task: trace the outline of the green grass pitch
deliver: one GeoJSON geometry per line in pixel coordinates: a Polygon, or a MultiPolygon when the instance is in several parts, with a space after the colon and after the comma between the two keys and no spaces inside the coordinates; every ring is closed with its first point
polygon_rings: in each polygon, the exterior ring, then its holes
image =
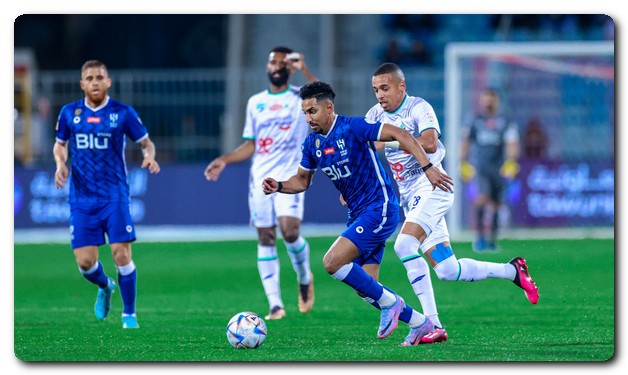
{"type": "MultiPolygon", "coordinates": [[[[138,290],[137,307],[140,330],[122,330],[120,318],[122,308],[119,292],[114,293],[111,314],[103,321],[97,321],[92,313],[97,289],[81,278],[69,245],[14,245],[14,352],[18,359],[25,361],[200,361],[218,362],[253,361],[607,361],[615,354],[615,313],[614,240],[505,240],[501,242],[502,250],[494,254],[474,254],[469,243],[453,243],[457,258],[467,257],[488,261],[505,262],[518,255],[527,259],[531,274],[539,287],[540,299],[538,305],[530,305],[522,291],[509,281],[493,279],[472,283],[439,281],[432,270],[432,279],[441,320],[448,330],[449,339],[446,343],[405,348],[399,346],[407,333],[407,325],[400,322],[399,328],[387,339],[379,340],[376,336],[380,313],[363,301],[347,286],[331,278],[322,267],[321,258],[335,238],[311,238],[311,261],[315,278],[316,304],[308,315],[298,313],[296,278],[283,244],[279,245],[282,294],[288,315],[281,321],[267,321],[268,335],[263,345],[256,350],[235,350],[227,342],[225,327],[231,316],[240,311],[253,311],[265,316],[268,308],[257,270],[255,241],[188,243],[137,243],[133,244],[133,256],[138,269],[138,290]]],[[[390,241],[381,268],[380,281],[402,295],[409,304],[421,310],[390,241]]],[[[99,255],[109,276],[116,275],[108,248],[103,246],[99,255]]]]}

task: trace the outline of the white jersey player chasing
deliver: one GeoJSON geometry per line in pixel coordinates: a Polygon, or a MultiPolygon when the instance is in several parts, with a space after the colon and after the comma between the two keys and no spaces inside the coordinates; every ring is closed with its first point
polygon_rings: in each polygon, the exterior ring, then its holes
{"type": "MultiPolygon", "coordinates": [[[[423,308],[423,313],[435,324],[435,329],[421,339],[421,343],[435,343],[447,340],[448,334],[439,320],[428,266],[426,261],[418,252],[419,247],[434,270],[439,279],[449,281],[477,281],[489,278],[498,278],[511,280],[524,290],[526,296],[533,305],[538,302],[538,289],[528,272],[525,258],[517,257],[506,263],[484,262],[466,258],[457,259],[452,250],[446,223],[445,215],[454,202],[454,193],[434,188],[423,172],[420,165],[412,155],[400,149],[396,142],[379,143],[379,147],[385,144],[385,154],[399,189],[400,203],[404,211],[406,219],[394,245],[394,250],[406,268],[408,278],[423,308]]],[[[405,77],[401,69],[395,64],[385,63],[376,70],[372,78],[372,84],[378,103],[367,112],[365,119],[395,125],[408,131],[415,136],[426,152],[432,165],[445,173],[442,164],[445,154],[445,148],[439,140],[441,133],[438,121],[432,106],[422,98],[409,96],[406,91],[405,77]]]]}
{"type": "Polygon", "coordinates": [[[258,236],[257,262],[261,280],[270,306],[270,312],[264,319],[282,319],[286,314],[280,290],[279,263],[276,246],[276,226],[279,225],[286,246],[300,285],[298,293],[298,307],[300,312],[305,314],[311,310],[314,301],[313,277],[310,269],[309,244],[300,234],[300,225],[303,217],[304,193],[293,195],[280,194],[267,196],[259,187],[266,176],[272,175],[280,179],[288,179],[298,167],[301,160],[301,145],[310,131],[301,108],[301,100],[298,94],[299,88],[288,84],[289,77],[297,70],[301,71],[309,83],[317,79],[306,67],[303,55],[293,52],[290,48],[278,46],[270,51],[266,69],[270,83],[269,89],[254,95],[247,100],[246,119],[243,134],[244,142],[234,150],[213,160],[204,171],[207,180],[216,181],[223,170],[228,164],[240,162],[252,158],[249,182],[249,204],[251,225],[257,228],[258,236]]]}

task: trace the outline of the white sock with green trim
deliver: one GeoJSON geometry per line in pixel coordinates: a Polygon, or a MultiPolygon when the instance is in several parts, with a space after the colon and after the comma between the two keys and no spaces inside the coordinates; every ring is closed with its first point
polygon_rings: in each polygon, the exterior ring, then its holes
{"type": "Polygon", "coordinates": [[[294,269],[297,275],[297,279],[300,284],[306,285],[310,283],[310,252],[309,243],[300,235],[295,242],[291,243],[284,241],[286,247],[294,269]]]}
{"type": "Polygon", "coordinates": [[[277,306],[284,307],[281,297],[280,286],[279,281],[280,267],[276,249],[276,246],[270,246],[258,245],[257,263],[260,276],[270,307],[277,306]]]}
{"type": "Polygon", "coordinates": [[[442,327],[438,317],[433,288],[431,280],[429,265],[424,258],[419,255],[419,250],[420,242],[413,236],[405,234],[399,234],[395,242],[394,249],[407,271],[407,276],[413,289],[419,300],[423,310],[423,314],[429,317],[432,322],[438,327],[442,327]]]}

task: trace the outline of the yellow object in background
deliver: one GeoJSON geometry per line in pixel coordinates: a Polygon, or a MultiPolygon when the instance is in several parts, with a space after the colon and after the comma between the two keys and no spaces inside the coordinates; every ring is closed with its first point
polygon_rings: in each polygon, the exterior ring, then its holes
{"type": "Polygon", "coordinates": [[[505,178],[509,179],[513,179],[518,175],[520,168],[518,163],[513,159],[507,159],[503,164],[501,168],[500,169],[500,174],[505,178]]]}
{"type": "Polygon", "coordinates": [[[475,175],[476,172],[474,167],[468,162],[466,161],[462,161],[460,165],[460,174],[461,178],[465,183],[472,179],[475,175]]]}

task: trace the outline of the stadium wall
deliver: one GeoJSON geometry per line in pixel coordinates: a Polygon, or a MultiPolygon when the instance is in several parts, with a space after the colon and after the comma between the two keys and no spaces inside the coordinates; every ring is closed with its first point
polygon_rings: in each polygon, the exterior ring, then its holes
{"type": "MultiPolygon", "coordinates": [[[[161,241],[210,241],[244,239],[256,239],[256,231],[249,226],[248,195],[248,163],[236,164],[225,169],[218,182],[207,182],[202,174],[206,164],[165,164],[158,175],[149,175],[144,169],[132,168],[128,171],[132,198],[132,214],[137,226],[138,237],[142,242],[161,241]]],[[[14,243],[68,243],[69,206],[67,202],[68,187],[60,190],[54,187],[54,169],[16,167],[14,177],[14,243]]],[[[542,218],[531,221],[524,215],[515,227],[507,228],[501,235],[505,238],[523,239],[572,238],[614,238],[614,220],[607,221],[596,217],[597,226],[592,227],[593,220],[584,220],[576,214],[567,212],[567,220],[542,218]]],[[[321,174],[317,174],[306,196],[303,226],[303,234],[308,237],[336,236],[345,228],[346,210],[338,202],[338,193],[330,182],[321,174]]],[[[452,241],[470,241],[473,236],[470,231],[462,230],[452,241]]]]}
{"type": "MultiPolygon", "coordinates": [[[[246,225],[249,221],[248,198],[248,183],[249,163],[243,163],[230,166],[222,174],[218,182],[207,182],[203,174],[206,164],[183,164],[165,165],[159,174],[151,175],[143,168],[129,168],[129,182],[132,200],[131,207],[132,215],[137,225],[170,225],[185,226],[208,225],[246,225]]],[[[56,189],[54,182],[54,169],[33,168],[29,169],[17,167],[14,172],[14,229],[52,228],[67,227],[69,220],[69,206],[66,202],[69,188],[56,189]]],[[[346,209],[340,205],[337,192],[333,186],[323,175],[315,175],[312,187],[308,191],[306,195],[304,222],[313,223],[333,223],[344,224],[346,217],[346,209]]]]}

